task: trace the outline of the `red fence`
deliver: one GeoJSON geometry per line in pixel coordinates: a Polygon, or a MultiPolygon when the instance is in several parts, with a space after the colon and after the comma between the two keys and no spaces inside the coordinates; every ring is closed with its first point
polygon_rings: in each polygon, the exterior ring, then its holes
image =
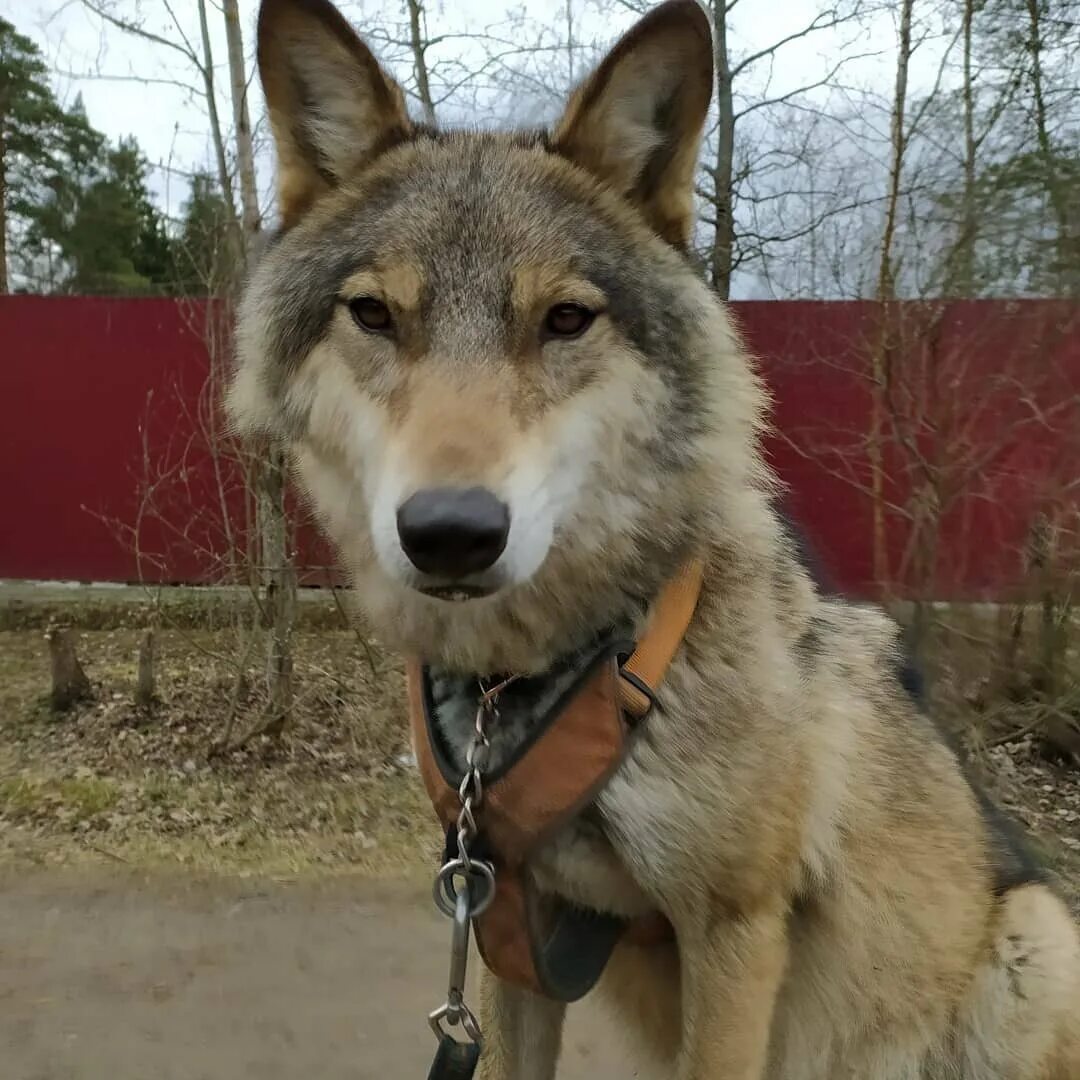
{"type": "MultiPolygon", "coordinates": [[[[1080,318],[1075,307],[1056,302],[907,304],[883,313],[873,304],[799,302],[734,304],[735,314],[774,394],[777,433],[769,443],[770,458],[789,488],[789,505],[833,580],[850,595],[874,595],[879,579],[935,597],[996,597],[1019,582],[1031,524],[1041,516],[1067,528],[1080,498],[1080,318]]],[[[4,497],[0,531],[0,578],[200,582],[220,577],[229,538],[225,529],[244,499],[241,476],[207,449],[217,420],[207,388],[207,336],[223,340],[211,309],[167,300],[0,297],[0,482],[4,497]]],[[[301,524],[298,545],[308,579],[319,578],[330,557],[308,524],[301,524]]]]}

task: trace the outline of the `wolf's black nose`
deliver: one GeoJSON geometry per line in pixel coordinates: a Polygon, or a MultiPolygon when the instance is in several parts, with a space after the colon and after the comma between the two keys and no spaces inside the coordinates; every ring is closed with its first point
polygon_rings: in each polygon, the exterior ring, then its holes
{"type": "Polygon", "coordinates": [[[424,573],[451,579],[458,579],[487,569],[495,563],[506,546],[510,524],[509,508],[485,488],[475,487],[467,489],[442,488],[422,490],[409,498],[397,511],[397,526],[401,547],[414,565],[424,573]]]}

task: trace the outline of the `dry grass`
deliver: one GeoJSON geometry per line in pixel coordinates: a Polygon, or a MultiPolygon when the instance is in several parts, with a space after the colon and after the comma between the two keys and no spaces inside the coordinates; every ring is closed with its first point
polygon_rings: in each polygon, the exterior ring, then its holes
{"type": "Polygon", "coordinates": [[[224,753],[216,752],[235,695],[234,742],[260,723],[259,671],[252,665],[237,696],[236,638],[230,631],[170,630],[157,634],[159,705],[148,712],[134,707],[135,662],[141,631],[129,629],[81,631],[79,647],[96,699],[65,714],[53,715],[47,707],[47,662],[40,630],[0,632],[0,858],[62,863],[92,856],[133,863],[178,864],[203,870],[259,869],[269,873],[408,868],[431,864],[439,841],[410,761],[399,670],[376,652],[368,654],[351,631],[303,630],[296,637],[297,708],[286,738],[280,742],[257,736],[224,753]]]}
{"type": "MultiPolygon", "coordinates": [[[[1080,911],[1080,765],[1061,729],[1080,720],[1080,653],[1074,643],[1061,659],[1060,682],[1050,696],[1037,686],[1039,615],[1033,608],[1025,612],[1022,634],[1016,636],[1015,610],[1005,607],[957,606],[939,610],[932,622],[926,651],[932,712],[939,725],[956,741],[972,774],[1004,809],[1024,824],[1040,857],[1057,874],[1075,910],[1080,911]]],[[[1079,626],[1070,626],[1071,641],[1080,641],[1079,626]]]]}

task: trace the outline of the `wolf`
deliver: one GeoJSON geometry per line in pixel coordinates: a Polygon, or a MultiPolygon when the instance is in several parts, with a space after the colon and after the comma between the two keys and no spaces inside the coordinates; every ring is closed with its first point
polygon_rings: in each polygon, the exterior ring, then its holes
{"type": "MultiPolygon", "coordinates": [[[[639,632],[656,595],[689,557],[704,560],[704,585],[690,626],[631,751],[592,805],[537,852],[528,869],[541,889],[597,911],[632,917],[659,910],[676,930],[667,943],[618,946],[595,992],[610,1002],[646,1073],[686,1080],[1076,1080],[1080,1075],[1080,946],[1066,906],[964,777],[958,761],[899,680],[899,629],[883,615],[817,589],[777,511],[779,487],[762,454],[769,399],[732,321],[691,257],[696,163],[713,87],[712,27],[695,0],[670,0],[647,13],[573,93],[550,131],[442,131],[412,121],[401,89],[328,0],[263,0],[259,20],[258,60],[277,152],[280,229],[253,273],[240,310],[228,409],[239,432],[286,443],[298,479],[340,554],[368,622],[385,643],[430,665],[447,683],[495,672],[542,678],[610,628],[639,632]]],[[[565,1006],[487,976],[481,995],[486,1080],[551,1080],[556,1071],[565,1006]]],[[[461,765],[471,732],[451,711],[443,735],[461,765]]],[[[492,742],[497,755],[528,734],[527,715],[492,742]]]]}

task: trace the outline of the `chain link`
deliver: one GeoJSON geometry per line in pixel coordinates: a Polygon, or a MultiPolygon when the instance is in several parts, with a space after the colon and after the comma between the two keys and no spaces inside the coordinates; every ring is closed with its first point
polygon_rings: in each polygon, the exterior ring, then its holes
{"type": "Polygon", "coordinates": [[[490,688],[479,682],[480,695],[475,716],[473,736],[466,752],[466,769],[458,789],[461,808],[456,821],[457,857],[442,865],[435,879],[434,894],[436,903],[443,912],[454,919],[451,966],[447,1002],[429,1015],[429,1023],[438,1038],[444,1035],[444,1023],[450,1027],[461,1026],[469,1041],[480,1045],[482,1036],[478,1022],[464,1001],[464,985],[470,920],[482,914],[494,897],[495,887],[494,869],[489,861],[472,858],[469,850],[479,833],[478,817],[484,802],[484,775],[490,760],[490,742],[487,731],[489,721],[498,719],[497,702],[502,691],[515,680],[511,677],[490,688]],[[479,886],[480,895],[473,894],[479,886]]]}
{"type": "Polygon", "coordinates": [[[477,816],[483,803],[484,792],[483,773],[489,757],[490,743],[486,730],[489,713],[493,719],[497,717],[494,698],[490,698],[481,683],[481,696],[475,716],[473,737],[466,753],[466,770],[458,790],[461,808],[457,821],[457,836],[458,856],[463,864],[462,868],[467,875],[473,867],[468,848],[478,833],[477,816]]]}

